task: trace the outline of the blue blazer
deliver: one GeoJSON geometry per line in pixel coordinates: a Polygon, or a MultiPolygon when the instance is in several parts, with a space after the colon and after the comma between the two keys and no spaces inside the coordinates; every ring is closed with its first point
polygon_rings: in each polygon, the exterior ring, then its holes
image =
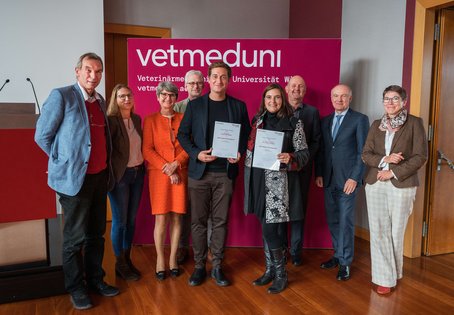
{"type": "MultiPolygon", "coordinates": [[[[194,179],[200,179],[203,175],[206,167],[206,163],[202,162],[197,159],[199,153],[203,150],[208,150],[207,144],[208,108],[209,94],[206,94],[189,102],[183,118],[180,124],[177,138],[181,145],[189,156],[188,176],[194,179]]],[[[227,95],[228,116],[228,122],[241,124],[239,147],[239,153],[243,156],[246,150],[248,136],[251,129],[246,104],[239,100],[227,95]]],[[[238,163],[233,164],[227,163],[227,174],[230,179],[234,179],[238,173],[238,163]]]]}
{"type": "Polygon", "coordinates": [[[322,176],[324,188],[333,185],[340,188],[344,187],[345,182],[350,178],[357,182],[359,187],[362,183],[364,172],[364,165],[361,158],[363,148],[369,129],[369,120],[367,116],[355,111],[350,108],[347,112],[338,131],[337,136],[334,142],[332,136],[332,125],[335,114],[334,113],[322,119],[321,124],[322,142],[318,156],[316,160],[316,176],[322,176]]]}
{"type": "MultiPolygon", "coordinates": [[[[80,190],[84,181],[91,150],[90,127],[85,103],[82,92],[77,84],[52,90],[49,96],[43,106],[41,114],[37,122],[35,136],[35,141],[42,150],[49,156],[48,167],[48,185],[55,191],[71,196],[75,196],[80,190]]],[[[109,176],[110,178],[110,171],[111,139],[106,114],[106,105],[104,99],[101,99],[100,104],[105,117],[106,125],[106,135],[109,176]]]]}

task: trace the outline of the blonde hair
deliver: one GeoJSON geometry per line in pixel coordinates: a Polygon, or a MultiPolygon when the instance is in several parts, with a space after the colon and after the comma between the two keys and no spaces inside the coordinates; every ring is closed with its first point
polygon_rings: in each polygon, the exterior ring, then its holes
{"type": "MultiPolygon", "coordinates": [[[[108,107],[107,111],[107,115],[110,116],[121,116],[121,113],[118,105],[117,98],[117,94],[119,90],[123,88],[128,89],[131,94],[132,94],[132,92],[130,88],[125,84],[118,84],[113,88],[108,107]]],[[[135,112],[134,111],[134,105],[131,110],[131,113],[135,112]]]]}

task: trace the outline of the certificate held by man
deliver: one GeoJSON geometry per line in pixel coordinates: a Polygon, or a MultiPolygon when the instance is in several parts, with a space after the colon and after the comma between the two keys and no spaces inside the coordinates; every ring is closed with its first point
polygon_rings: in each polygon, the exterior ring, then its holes
{"type": "Polygon", "coordinates": [[[273,170],[278,171],[280,168],[280,162],[278,159],[278,155],[282,150],[284,135],[284,133],[279,131],[274,131],[262,129],[257,129],[252,166],[258,168],[273,170]]]}
{"type": "Polygon", "coordinates": [[[241,125],[234,123],[215,121],[215,125],[214,129],[212,150],[211,155],[218,157],[225,158],[231,158],[236,159],[238,154],[239,141],[240,135],[241,125]]]}

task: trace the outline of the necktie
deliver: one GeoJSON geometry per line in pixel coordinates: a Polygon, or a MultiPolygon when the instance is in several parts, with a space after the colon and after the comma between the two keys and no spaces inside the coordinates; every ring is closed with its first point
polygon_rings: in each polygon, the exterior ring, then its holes
{"type": "Polygon", "coordinates": [[[337,115],[335,116],[336,120],[333,131],[332,136],[333,137],[333,141],[335,140],[340,126],[340,120],[342,116],[343,115],[337,115]]]}

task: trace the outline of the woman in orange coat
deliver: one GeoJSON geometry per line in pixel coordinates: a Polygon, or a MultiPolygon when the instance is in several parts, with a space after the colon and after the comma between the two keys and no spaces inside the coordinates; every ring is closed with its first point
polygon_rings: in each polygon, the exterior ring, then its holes
{"type": "Polygon", "coordinates": [[[176,257],[181,230],[181,217],[186,212],[187,202],[187,166],[188,156],[179,143],[176,136],[183,114],[175,112],[173,108],[178,95],[178,89],[172,82],[161,82],[157,87],[157,97],[161,107],[159,112],[147,116],[144,121],[143,138],[143,156],[148,163],[149,187],[152,212],[155,217],[154,239],[157,254],[156,273],[156,278],[163,281],[166,277],[164,251],[164,242],[166,234],[166,224],[170,223],[171,252],[169,260],[170,274],[173,278],[180,275],[176,257]]]}

